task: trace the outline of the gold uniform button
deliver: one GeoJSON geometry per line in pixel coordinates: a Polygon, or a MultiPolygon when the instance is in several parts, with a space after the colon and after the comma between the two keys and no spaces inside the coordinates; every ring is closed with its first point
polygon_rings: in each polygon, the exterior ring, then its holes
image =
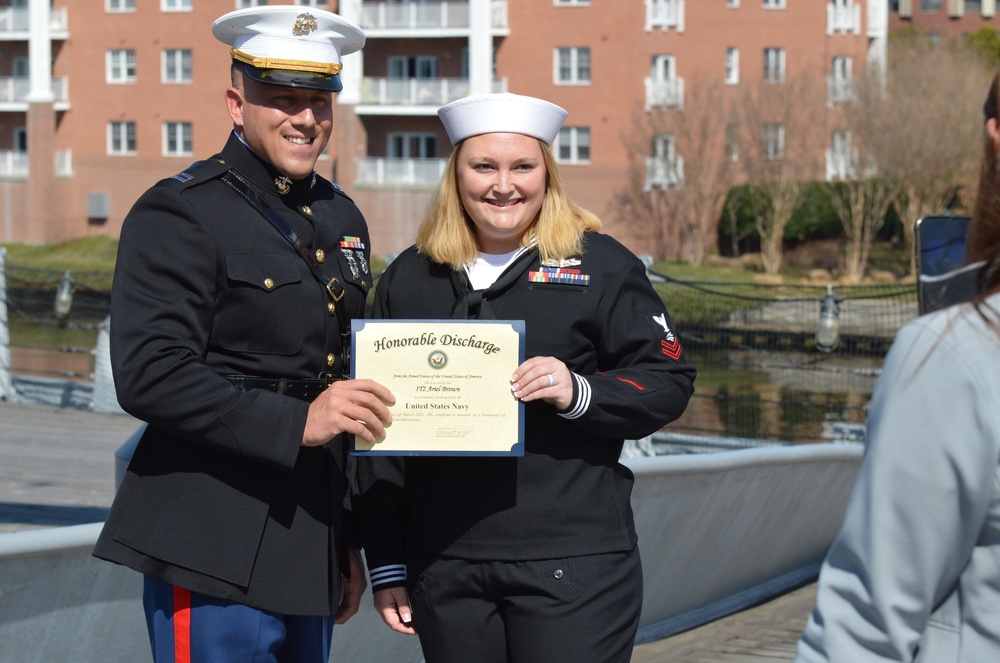
{"type": "Polygon", "coordinates": [[[336,307],[334,303],[332,302],[328,302],[327,307],[330,315],[334,315],[335,313],[336,307]]]}
{"type": "Polygon", "coordinates": [[[275,285],[273,279],[269,278],[265,278],[264,283],[265,288],[269,290],[273,289],[274,285],[275,285]]]}
{"type": "Polygon", "coordinates": [[[323,249],[317,249],[315,253],[315,255],[317,262],[321,263],[325,262],[325,253],[323,249]]]}
{"type": "Polygon", "coordinates": [[[312,212],[311,208],[307,205],[302,205],[300,209],[305,214],[309,216],[312,216],[312,212]]]}
{"type": "Polygon", "coordinates": [[[335,363],[335,355],[331,353],[327,355],[326,362],[328,367],[333,367],[335,363]]]}

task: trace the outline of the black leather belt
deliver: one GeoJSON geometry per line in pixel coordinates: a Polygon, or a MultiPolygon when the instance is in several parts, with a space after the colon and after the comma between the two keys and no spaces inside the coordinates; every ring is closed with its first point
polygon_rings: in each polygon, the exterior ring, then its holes
{"type": "Polygon", "coordinates": [[[232,384],[245,391],[253,389],[260,389],[293,397],[304,401],[311,402],[330,385],[330,381],[322,379],[295,379],[232,375],[226,377],[232,384]]]}

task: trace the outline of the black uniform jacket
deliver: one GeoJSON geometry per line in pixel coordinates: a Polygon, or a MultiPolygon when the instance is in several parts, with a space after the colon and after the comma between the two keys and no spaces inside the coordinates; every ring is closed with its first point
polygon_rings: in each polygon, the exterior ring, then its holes
{"type": "MultiPolygon", "coordinates": [[[[663,303],[652,287],[639,260],[610,236],[587,232],[579,264],[566,267],[580,274],[561,278],[542,271],[536,254],[526,266],[511,265],[522,272],[512,286],[494,299],[488,290],[486,296],[495,318],[525,321],[526,356],[553,356],[563,361],[574,375],[574,401],[565,413],[539,401],[525,405],[525,454],[523,458],[367,457],[358,458],[359,524],[370,570],[408,563],[411,578],[422,565],[441,555],[478,560],[546,559],[631,550],[637,543],[629,497],[634,478],[630,470],[618,462],[625,438],[642,438],[682,415],[693,392],[695,370],[686,361],[663,303]]],[[[381,278],[376,290],[374,316],[400,319],[450,318],[469,287],[466,278],[410,249],[400,255],[381,278]]],[[[402,584],[399,573],[372,574],[373,589],[402,584]]]]}
{"type": "Polygon", "coordinates": [[[237,375],[313,379],[326,370],[339,375],[342,362],[338,318],[328,310],[329,296],[299,254],[266,219],[220,179],[232,167],[285,219],[327,273],[345,283],[344,305],[353,316],[361,315],[370,281],[368,230],[360,211],[337,187],[321,177],[291,183],[291,190],[280,196],[275,181],[279,174],[250,151],[234,134],[219,154],[151,187],[137,202],[124,221],[112,292],[111,357],[118,399],[126,411],[147,423],[93,554],[192,590],[286,614],[329,614],[338,596],[350,524],[345,504],[346,445],[342,436],[316,449],[300,447],[309,403],[269,391],[236,389],[224,376],[237,375]]]}

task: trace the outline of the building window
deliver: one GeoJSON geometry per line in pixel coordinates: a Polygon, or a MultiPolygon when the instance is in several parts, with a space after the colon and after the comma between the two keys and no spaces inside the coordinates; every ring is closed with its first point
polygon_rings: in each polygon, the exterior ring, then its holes
{"type": "Polygon", "coordinates": [[[106,0],[106,12],[135,12],[135,0],[106,0]]]}
{"type": "Polygon", "coordinates": [[[21,126],[13,128],[13,141],[12,143],[13,151],[20,153],[27,153],[28,149],[28,136],[26,127],[21,126]]]}
{"type": "Polygon", "coordinates": [[[554,0],[555,6],[587,6],[591,4],[590,0],[554,0]]]}
{"type": "Polygon", "coordinates": [[[557,136],[555,144],[557,160],[561,163],[578,164],[590,162],[590,129],[585,127],[563,127],[557,136]]]}
{"type": "Polygon", "coordinates": [[[295,4],[300,6],[321,7],[325,7],[327,3],[326,0],[296,0],[295,4]]]}
{"type": "Polygon", "coordinates": [[[567,48],[557,48],[555,54],[555,79],[558,84],[589,84],[591,79],[590,62],[590,49],[583,47],[569,47],[567,48]]]}
{"type": "Polygon", "coordinates": [[[388,77],[394,79],[406,79],[410,78],[425,79],[433,79],[438,77],[437,70],[438,61],[436,56],[392,56],[387,59],[387,65],[388,77]]]}
{"type": "Polygon", "coordinates": [[[738,8],[739,6],[739,0],[726,0],[726,7],[731,8],[738,8]]]}
{"type": "Polygon", "coordinates": [[[739,127],[735,124],[730,124],[726,126],[726,138],[725,147],[726,157],[728,161],[735,162],[739,160],[739,127]]]}
{"type": "Polygon", "coordinates": [[[783,83],[785,76],[785,54],[784,49],[778,48],[764,48],[764,83],[783,83]]]}
{"type": "Polygon", "coordinates": [[[193,154],[192,145],[192,122],[165,122],[163,125],[163,152],[164,156],[189,156],[193,154]]]}
{"type": "Polygon", "coordinates": [[[964,7],[966,13],[981,13],[982,9],[982,4],[981,0],[965,0],[964,7]]]}
{"type": "Polygon", "coordinates": [[[766,9],[785,9],[785,0],[763,0],[763,7],[766,9]]]}
{"type": "Polygon", "coordinates": [[[666,189],[672,186],[679,186],[683,181],[683,158],[676,155],[675,146],[675,138],[673,134],[661,134],[653,137],[652,156],[647,159],[645,191],[655,188],[666,189]]]}
{"type": "Polygon", "coordinates": [[[268,0],[237,0],[236,5],[237,9],[247,8],[266,5],[268,4],[268,0]]]}
{"type": "Polygon", "coordinates": [[[646,30],[649,31],[654,27],[658,27],[664,30],[671,28],[676,28],[679,32],[683,31],[684,23],[684,13],[683,0],[647,0],[647,21],[646,30]]]}
{"type": "Polygon", "coordinates": [[[14,57],[12,60],[12,76],[17,79],[26,79],[30,77],[30,61],[28,57],[14,57]]]}
{"type": "Polygon", "coordinates": [[[851,100],[852,86],[852,58],[849,56],[835,56],[832,61],[832,74],[830,79],[829,100],[831,104],[845,103],[851,100]]]}
{"type": "Polygon", "coordinates": [[[135,122],[129,121],[117,121],[108,123],[108,140],[107,144],[108,154],[113,155],[132,155],[136,154],[136,135],[135,122]]]}
{"type": "Polygon", "coordinates": [[[192,81],[192,53],[190,49],[168,49],[163,51],[163,63],[162,80],[166,83],[187,83],[192,81]]]}
{"type": "Polygon", "coordinates": [[[106,78],[108,83],[134,83],[136,79],[136,55],[134,50],[130,49],[116,49],[107,51],[106,60],[106,78]]]}
{"type": "Polygon", "coordinates": [[[734,85],[739,83],[739,49],[734,47],[730,47],[726,50],[725,73],[725,81],[727,84],[734,85]]]}
{"type": "Polygon", "coordinates": [[[388,153],[389,158],[406,159],[432,159],[437,157],[437,136],[433,133],[398,133],[392,132],[387,135],[388,153]]]}
{"type": "Polygon", "coordinates": [[[676,77],[676,62],[673,55],[655,55],[652,60],[650,76],[646,82],[647,91],[646,106],[647,111],[654,107],[672,107],[683,108],[683,81],[676,77]]]}
{"type": "Polygon", "coordinates": [[[192,4],[193,0],[161,0],[161,11],[167,12],[192,11],[192,4]]]}
{"type": "Polygon", "coordinates": [[[783,159],[784,145],[784,126],[776,124],[769,124],[764,126],[763,145],[764,158],[767,160],[779,160],[783,159]]]}
{"type": "Polygon", "coordinates": [[[920,0],[920,7],[921,13],[925,13],[938,12],[941,10],[941,0],[920,0]]]}
{"type": "Polygon", "coordinates": [[[831,148],[827,155],[827,171],[826,175],[828,181],[853,179],[855,175],[854,161],[854,151],[851,144],[851,136],[849,131],[839,131],[832,132],[831,148]]]}

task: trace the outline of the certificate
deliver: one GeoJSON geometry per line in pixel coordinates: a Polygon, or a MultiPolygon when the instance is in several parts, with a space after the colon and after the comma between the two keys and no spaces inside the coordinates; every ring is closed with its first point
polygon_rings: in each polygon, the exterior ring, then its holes
{"type": "Polygon", "coordinates": [[[390,409],[393,424],[386,428],[386,438],[373,446],[358,437],[351,440],[352,455],[523,456],[523,403],[512,394],[510,378],[525,358],[524,321],[436,320],[353,320],[352,325],[352,377],[375,380],[393,392],[397,402],[390,409]]]}

